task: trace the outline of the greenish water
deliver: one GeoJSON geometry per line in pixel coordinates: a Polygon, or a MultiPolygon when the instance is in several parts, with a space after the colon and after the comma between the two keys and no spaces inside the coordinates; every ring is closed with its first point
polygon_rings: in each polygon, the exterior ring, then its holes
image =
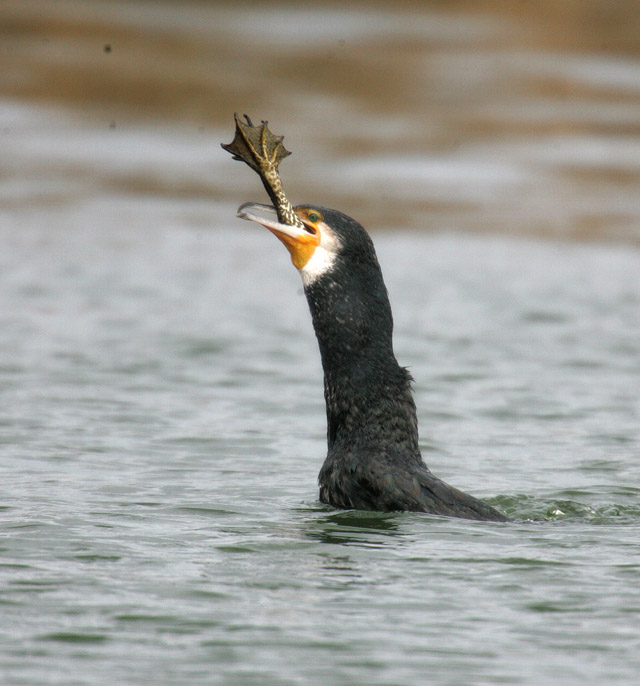
{"type": "Polygon", "coordinates": [[[405,513],[383,514],[332,511],[317,502],[316,475],[324,455],[324,412],[318,356],[299,279],[274,237],[234,220],[232,206],[215,228],[201,228],[202,206],[185,201],[167,205],[114,197],[108,205],[93,204],[75,212],[20,212],[21,225],[3,227],[0,288],[1,502],[0,595],[3,616],[0,667],[6,684],[202,684],[631,683],[639,670],[640,546],[638,391],[640,384],[640,254],[627,248],[401,233],[375,236],[395,311],[397,354],[415,376],[423,452],[434,472],[500,507],[515,520],[502,526],[405,513]]]}
{"type": "Polygon", "coordinates": [[[0,80],[0,682],[9,686],[132,684],[249,686],[634,685],[640,672],[640,218],[640,96],[637,12],[632,2],[452,3],[337,5],[247,4],[5,0],[0,6],[3,69],[0,80]],[[397,356],[414,374],[423,456],[436,474],[508,513],[510,524],[468,522],[408,513],[338,513],[318,503],[316,478],[326,451],[320,362],[301,283],[281,245],[267,232],[233,218],[239,202],[265,199],[258,180],[218,147],[231,139],[233,110],[268,119],[294,154],[282,167],[290,199],[330,205],[360,219],[374,234],[394,311],[397,356]]]}

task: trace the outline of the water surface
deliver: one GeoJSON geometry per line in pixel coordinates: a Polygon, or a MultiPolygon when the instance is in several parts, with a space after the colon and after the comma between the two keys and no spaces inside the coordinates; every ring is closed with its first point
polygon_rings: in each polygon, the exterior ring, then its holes
{"type": "Polygon", "coordinates": [[[400,3],[326,8],[198,3],[36,2],[1,3],[0,142],[0,673],[7,684],[220,684],[235,686],[454,684],[631,684],[640,672],[640,399],[639,106],[637,33],[629,3],[537,3],[538,13],[522,7],[427,3],[419,10],[400,3]],[[337,512],[318,503],[316,477],[326,450],[321,368],[301,283],[282,247],[269,233],[233,218],[240,201],[264,199],[259,182],[218,147],[231,140],[234,109],[269,118],[295,153],[282,167],[291,200],[335,206],[359,218],[373,233],[394,308],[397,357],[414,375],[423,456],[435,473],[508,513],[509,524],[469,522],[416,514],[337,512]]]}
{"type": "Polygon", "coordinates": [[[0,384],[2,399],[2,597],[5,633],[1,664],[9,683],[355,683],[388,684],[415,682],[426,671],[434,683],[603,683],[631,683],[637,670],[640,554],[638,431],[640,256],[621,248],[399,233],[375,236],[396,313],[396,353],[414,374],[424,456],[434,472],[496,505],[515,519],[508,525],[477,523],[421,515],[336,512],[318,503],[315,481],[325,450],[321,371],[300,282],[283,249],[267,232],[228,221],[219,229],[203,229],[197,220],[201,207],[174,203],[175,217],[150,204],[113,199],[108,207],[91,207],[91,226],[65,212],[63,224],[47,225],[37,215],[18,232],[3,228],[0,384]],[[129,215],[137,230],[117,218],[129,215]]]}

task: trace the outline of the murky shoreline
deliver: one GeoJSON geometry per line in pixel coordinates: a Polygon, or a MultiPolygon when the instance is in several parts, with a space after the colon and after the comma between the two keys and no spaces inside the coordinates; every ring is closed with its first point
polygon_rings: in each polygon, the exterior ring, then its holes
{"type": "Polygon", "coordinates": [[[518,15],[519,3],[494,5],[456,3],[445,12],[440,5],[330,5],[310,9],[287,5],[195,3],[121,3],[92,2],[40,3],[9,1],[0,6],[5,67],[0,76],[0,96],[4,104],[0,134],[5,155],[0,194],[10,207],[30,206],[33,188],[28,177],[46,177],[48,184],[95,185],[96,193],[129,192],[166,198],[174,195],[233,205],[262,196],[256,180],[225,158],[217,143],[231,139],[233,111],[249,112],[254,118],[268,118],[295,154],[283,165],[283,177],[291,199],[337,207],[360,219],[368,229],[404,228],[640,243],[640,48],[630,39],[636,14],[633,3],[592,3],[582,9],[569,2],[541,4],[537,14],[518,15]],[[32,154],[39,141],[41,162],[32,154]]]}

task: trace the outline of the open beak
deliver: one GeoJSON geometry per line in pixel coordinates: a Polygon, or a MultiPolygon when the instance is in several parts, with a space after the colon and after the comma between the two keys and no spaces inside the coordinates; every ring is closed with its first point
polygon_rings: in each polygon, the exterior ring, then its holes
{"type": "Polygon", "coordinates": [[[277,211],[273,206],[256,203],[248,202],[243,204],[238,208],[237,217],[258,223],[270,230],[289,250],[293,264],[298,269],[302,269],[311,258],[316,248],[320,243],[320,234],[317,228],[305,222],[303,217],[298,215],[305,224],[304,228],[281,223],[277,219],[277,211]],[[264,214],[271,215],[265,218],[264,214]]]}

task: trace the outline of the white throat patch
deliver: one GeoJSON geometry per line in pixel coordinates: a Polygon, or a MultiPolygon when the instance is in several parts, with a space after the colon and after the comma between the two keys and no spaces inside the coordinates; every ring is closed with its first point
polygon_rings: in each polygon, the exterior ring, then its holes
{"type": "Polygon", "coordinates": [[[329,252],[320,244],[315,250],[312,256],[300,271],[304,285],[309,285],[321,276],[331,270],[336,258],[335,253],[329,252]]]}
{"type": "Polygon", "coordinates": [[[322,222],[317,226],[320,231],[321,239],[320,243],[316,248],[311,257],[300,271],[304,286],[309,285],[317,279],[331,270],[336,260],[337,253],[340,249],[341,245],[339,240],[325,223],[322,222]]]}

